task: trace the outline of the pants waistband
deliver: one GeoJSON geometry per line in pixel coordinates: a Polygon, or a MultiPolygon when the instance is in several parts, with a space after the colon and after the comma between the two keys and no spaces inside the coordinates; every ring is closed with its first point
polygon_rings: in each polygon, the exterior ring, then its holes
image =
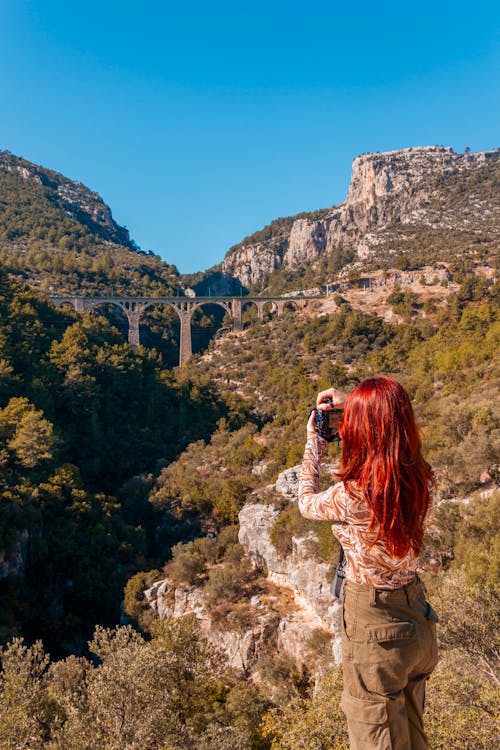
{"type": "Polygon", "coordinates": [[[393,595],[395,599],[403,595],[408,601],[417,594],[417,590],[422,588],[423,585],[419,577],[416,573],[412,580],[406,584],[396,588],[387,588],[377,587],[367,584],[357,583],[346,579],[346,588],[351,591],[368,594],[371,605],[376,602],[378,594],[383,594],[385,600],[393,595]]]}

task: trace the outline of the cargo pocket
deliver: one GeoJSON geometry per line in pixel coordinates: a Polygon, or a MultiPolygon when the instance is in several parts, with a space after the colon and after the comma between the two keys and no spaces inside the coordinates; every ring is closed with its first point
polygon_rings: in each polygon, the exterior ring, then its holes
{"type": "Polygon", "coordinates": [[[341,705],[344,712],[349,719],[352,717],[358,722],[380,726],[386,725],[388,721],[387,701],[382,700],[359,699],[345,692],[342,694],[341,705]]]}
{"type": "Polygon", "coordinates": [[[391,623],[383,624],[375,626],[366,626],[366,631],[367,641],[380,643],[411,639],[415,636],[416,631],[414,622],[398,621],[391,623]]]}
{"type": "Polygon", "coordinates": [[[389,725],[387,701],[382,700],[358,699],[345,692],[342,696],[341,705],[347,719],[351,749],[371,748],[375,750],[386,750],[392,747],[389,725]]]}

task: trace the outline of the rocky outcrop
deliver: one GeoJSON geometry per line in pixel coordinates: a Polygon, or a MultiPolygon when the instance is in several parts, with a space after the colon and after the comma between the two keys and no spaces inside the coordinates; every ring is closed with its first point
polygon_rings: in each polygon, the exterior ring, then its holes
{"type": "Polygon", "coordinates": [[[289,236],[287,249],[283,256],[283,265],[290,266],[303,263],[310,263],[316,260],[320,255],[324,253],[327,246],[328,236],[331,223],[331,219],[320,220],[302,219],[297,219],[293,224],[289,236]]]}
{"type": "MultiPolygon", "coordinates": [[[[271,272],[280,268],[291,268],[309,264],[337,248],[348,247],[354,249],[361,259],[380,248],[392,238],[387,229],[395,225],[432,229],[448,229],[498,233],[500,222],[500,209],[493,196],[480,191],[481,180],[468,189],[467,200],[458,201],[453,188],[453,180],[464,174],[481,173],[500,163],[500,151],[458,154],[449,148],[435,146],[405,149],[377,154],[367,154],[357,157],[353,162],[351,183],[344,203],[314,219],[297,218],[277,245],[272,240],[258,242],[244,241],[230,251],[223,262],[222,270],[237,278],[246,286],[263,284],[271,272]]],[[[398,238],[403,244],[406,238],[399,233],[398,238]]]]}
{"type": "Polygon", "coordinates": [[[253,602],[254,610],[251,627],[237,631],[218,627],[206,605],[202,588],[193,586],[189,587],[174,587],[170,579],[162,579],[145,591],[145,597],[149,604],[158,614],[161,619],[172,617],[180,617],[187,614],[195,614],[200,626],[201,631],[207,640],[223,650],[230,666],[248,673],[252,670],[262,652],[276,645],[277,633],[277,622],[275,614],[261,605],[257,597],[253,602]]]}
{"type": "Polygon", "coordinates": [[[240,296],[242,293],[242,287],[240,282],[236,279],[228,274],[221,273],[220,271],[209,271],[202,274],[196,274],[184,278],[191,283],[196,296],[202,297],[205,296],[240,296]]]}
{"type": "MultiPolygon", "coordinates": [[[[258,568],[264,569],[275,593],[255,595],[250,602],[252,610],[251,627],[235,631],[214,622],[213,614],[207,606],[202,587],[175,587],[168,578],[158,581],[144,593],[148,603],[158,614],[160,618],[177,617],[190,613],[195,614],[207,639],[225,651],[229,664],[250,673],[261,655],[276,650],[284,652],[294,659],[299,666],[310,665],[310,643],[316,631],[320,630],[331,638],[331,660],[338,663],[341,658],[339,628],[340,604],[330,593],[331,572],[330,565],[318,561],[314,553],[318,542],[313,532],[299,538],[292,538],[292,552],[286,556],[280,555],[270,541],[272,525],[280,513],[273,505],[265,502],[249,502],[240,512],[239,541],[258,568]],[[278,605],[281,590],[281,597],[287,600],[286,606],[278,605]]],[[[281,473],[276,483],[266,488],[268,496],[271,491],[292,503],[296,501],[300,466],[294,466],[281,473]]],[[[324,470],[332,473],[337,466],[324,464],[324,470]]]]}
{"type": "Polygon", "coordinates": [[[269,487],[273,489],[280,495],[292,502],[297,501],[301,465],[298,465],[287,469],[280,473],[275,484],[269,487]]]}
{"type": "Polygon", "coordinates": [[[223,272],[239,280],[243,287],[250,287],[258,284],[271,273],[284,265],[283,262],[284,253],[281,249],[263,242],[255,244],[242,245],[223,260],[222,267],[223,272]]]}
{"type": "MultiPolygon", "coordinates": [[[[314,554],[317,540],[312,532],[303,537],[292,537],[292,552],[285,556],[279,554],[270,540],[271,529],[280,512],[273,506],[260,501],[244,505],[239,515],[239,541],[258,566],[265,566],[268,578],[272,583],[289,591],[293,597],[294,609],[281,616],[278,628],[278,648],[294,658],[298,664],[305,664],[309,657],[309,645],[314,632],[319,629],[332,635],[332,659],[339,664],[341,658],[340,641],[340,617],[341,605],[330,593],[331,575],[331,566],[318,560],[314,554]]],[[[282,497],[293,503],[297,501],[300,466],[294,466],[281,473],[271,489],[282,497]]],[[[322,468],[325,473],[333,474],[338,466],[326,463],[322,468]]]]}
{"type": "Polygon", "coordinates": [[[295,610],[281,618],[278,630],[278,646],[298,662],[305,662],[307,658],[307,646],[315,630],[320,629],[330,633],[333,638],[333,656],[339,660],[340,652],[339,621],[340,611],[339,602],[333,598],[330,591],[331,575],[330,565],[318,561],[314,555],[317,537],[312,533],[300,538],[292,537],[292,553],[286,556],[279,555],[270,540],[271,528],[279,513],[272,506],[256,503],[246,505],[240,513],[240,524],[239,541],[258,564],[266,566],[268,579],[278,586],[288,589],[292,594],[295,605],[295,610]]]}

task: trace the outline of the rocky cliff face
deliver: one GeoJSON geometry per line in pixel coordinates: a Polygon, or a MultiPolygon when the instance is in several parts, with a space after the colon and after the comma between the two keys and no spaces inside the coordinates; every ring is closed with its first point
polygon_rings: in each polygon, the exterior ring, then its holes
{"type": "Polygon", "coordinates": [[[411,229],[428,234],[440,230],[474,233],[483,237],[486,233],[498,238],[500,219],[500,206],[497,194],[492,193],[488,179],[500,166],[500,151],[458,154],[450,148],[424,147],[358,156],[354,161],[351,181],[346,201],[317,219],[298,219],[293,222],[287,236],[282,237],[278,247],[271,241],[258,242],[244,241],[229,252],[222,265],[222,270],[236,277],[247,287],[262,284],[275,269],[307,265],[337,248],[349,247],[355,250],[360,259],[381,252],[384,246],[398,241],[402,248],[412,238],[411,229]]]}
{"type": "Polygon", "coordinates": [[[223,650],[230,666],[247,672],[251,672],[261,654],[276,646],[277,634],[275,615],[262,605],[258,597],[252,600],[253,607],[252,626],[242,631],[236,631],[218,626],[214,621],[206,604],[202,587],[174,587],[168,578],[156,583],[145,592],[146,599],[162,620],[171,617],[180,617],[187,614],[195,614],[203,634],[210,642],[223,650]]]}
{"type": "Polygon", "coordinates": [[[312,553],[316,539],[313,533],[301,538],[292,537],[292,553],[284,557],[278,554],[270,540],[270,532],[278,513],[272,506],[257,503],[246,505],[240,513],[240,524],[239,541],[258,564],[265,566],[269,580],[278,586],[288,589],[292,594],[296,610],[280,620],[278,645],[287,653],[295,658],[299,663],[306,660],[307,645],[314,630],[319,629],[329,632],[333,637],[333,654],[338,658],[340,654],[339,621],[339,605],[330,592],[331,574],[329,565],[318,561],[312,553]]]}
{"type": "MultiPolygon", "coordinates": [[[[284,652],[300,666],[311,666],[310,645],[313,634],[319,630],[330,640],[330,661],[339,663],[341,657],[339,628],[340,604],[330,593],[331,572],[330,566],[314,558],[315,535],[311,533],[304,537],[292,539],[292,553],[285,557],[278,554],[270,540],[270,532],[279,512],[274,506],[263,502],[249,502],[240,512],[239,541],[258,567],[265,568],[273,593],[253,596],[251,603],[253,609],[252,626],[243,631],[222,629],[214,623],[201,587],[175,587],[168,578],[159,581],[145,592],[146,599],[161,618],[181,616],[190,613],[195,614],[206,637],[224,650],[230,664],[249,673],[253,671],[259,658],[263,653],[284,652]],[[277,606],[276,601],[283,598],[287,599],[287,608],[277,606]]],[[[292,503],[296,502],[299,466],[287,470],[280,475],[276,483],[268,488],[292,503]]],[[[333,466],[324,465],[325,470],[334,470],[333,466]]]]}

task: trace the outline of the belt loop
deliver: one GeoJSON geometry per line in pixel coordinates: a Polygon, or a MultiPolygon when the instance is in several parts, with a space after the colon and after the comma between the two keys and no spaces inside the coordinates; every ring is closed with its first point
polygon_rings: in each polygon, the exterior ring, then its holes
{"type": "Polygon", "coordinates": [[[376,595],[377,591],[375,587],[371,586],[370,589],[369,604],[372,608],[376,606],[376,595]]]}

